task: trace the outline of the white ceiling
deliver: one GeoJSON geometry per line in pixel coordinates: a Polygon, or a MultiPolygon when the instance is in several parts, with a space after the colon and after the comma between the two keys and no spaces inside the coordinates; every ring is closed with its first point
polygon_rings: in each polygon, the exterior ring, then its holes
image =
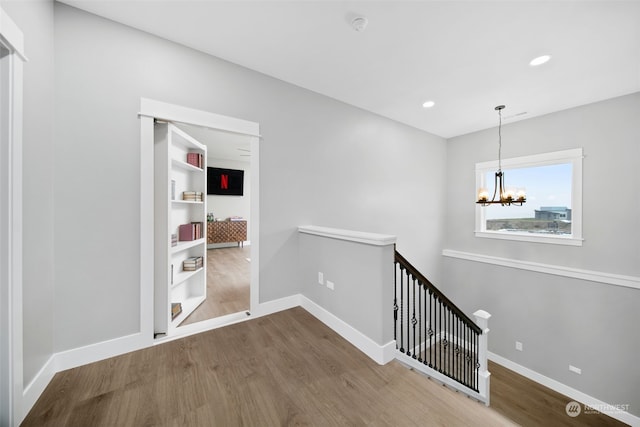
{"type": "MultiPolygon", "coordinates": [[[[243,135],[205,128],[203,127],[181,123],[176,123],[176,125],[192,137],[207,146],[207,155],[209,159],[217,159],[230,160],[244,162],[250,162],[251,152],[250,145],[251,137],[243,135]]],[[[215,161],[208,161],[209,166],[215,166],[222,167],[222,164],[215,164],[215,161]]]]}
{"type": "Polygon", "coordinates": [[[493,106],[505,103],[504,118],[520,120],[629,93],[640,91],[640,1],[473,1],[304,1],[143,0],[139,1],[63,0],[68,4],[179,43],[446,138],[496,126],[498,118],[493,106]],[[364,32],[356,32],[350,25],[352,17],[365,15],[370,23],[364,32]],[[540,54],[552,54],[551,62],[538,67],[529,67],[529,61],[540,54]],[[436,104],[431,110],[421,107],[425,100],[433,100],[436,104]]]}

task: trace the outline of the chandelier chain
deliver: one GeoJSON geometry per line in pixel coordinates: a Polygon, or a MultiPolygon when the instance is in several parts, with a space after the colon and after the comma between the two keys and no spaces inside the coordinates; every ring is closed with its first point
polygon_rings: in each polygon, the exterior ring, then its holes
{"type": "Polygon", "coordinates": [[[498,172],[501,172],[501,130],[502,116],[501,114],[502,108],[497,108],[499,116],[499,127],[498,132],[499,136],[498,153],[498,172]]]}
{"type": "Polygon", "coordinates": [[[506,108],[504,105],[499,105],[494,108],[498,112],[499,118],[498,137],[498,170],[495,174],[494,181],[494,190],[493,197],[489,201],[489,192],[484,188],[480,188],[478,192],[478,198],[476,203],[485,206],[496,204],[500,204],[503,206],[522,206],[526,201],[526,196],[523,188],[516,192],[515,189],[505,188],[505,183],[501,160],[502,138],[501,128],[502,126],[502,109],[506,108]],[[496,195],[499,198],[496,200],[496,195]]]}

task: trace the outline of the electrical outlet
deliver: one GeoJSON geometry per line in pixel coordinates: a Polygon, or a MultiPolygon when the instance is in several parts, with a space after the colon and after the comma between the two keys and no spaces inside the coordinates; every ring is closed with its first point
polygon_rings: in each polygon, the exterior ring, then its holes
{"type": "Polygon", "coordinates": [[[327,280],[326,284],[327,288],[332,289],[330,290],[334,290],[334,283],[328,280],[327,280]]]}
{"type": "Polygon", "coordinates": [[[569,366],[569,370],[577,374],[581,374],[581,369],[577,367],[570,365],[569,366]]]}
{"type": "Polygon", "coordinates": [[[523,344],[521,342],[517,341],[515,343],[515,347],[517,351],[523,351],[523,344]]]}
{"type": "Polygon", "coordinates": [[[322,272],[318,272],[318,282],[320,285],[324,285],[324,276],[322,272]]]}

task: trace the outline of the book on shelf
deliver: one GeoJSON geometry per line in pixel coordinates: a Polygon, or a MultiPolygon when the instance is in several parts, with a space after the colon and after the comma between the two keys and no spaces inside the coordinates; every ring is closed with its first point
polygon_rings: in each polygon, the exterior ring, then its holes
{"type": "Polygon", "coordinates": [[[203,238],[204,234],[203,235],[204,228],[202,222],[195,222],[188,224],[183,224],[179,226],[179,241],[190,241],[197,240],[203,238]]]}
{"type": "Polygon", "coordinates": [[[171,303],[171,315],[173,321],[177,316],[181,314],[182,310],[182,308],[181,303],[177,302],[179,303],[171,303]]]}
{"type": "Polygon", "coordinates": [[[200,202],[204,200],[204,196],[203,192],[197,191],[183,191],[183,200],[188,201],[200,201],[200,202]]]}
{"type": "Polygon", "coordinates": [[[171,245],[172,247],[177,245],[178,241],[178,234],[171,234],[171,245]]]}
{"type": "Polygon", "coordinates": [[[204,224],[203,222],[192,222],[192,223],[196,228],[196,234],[198,237],[199,238],[203,238],[204,236],[205,229],[204,224]]]}
{"type": "Polygon", "coordinates": [[[236,216],[228,217],[229,221],[236,222],[244,221],[246,220],[242,217],[236,216]]]}
{"type": "Polygon", "coordinates": [[[187,163],[198,168],[202,169],[204,164],[203,160],[203,156],[201,153],[197,152],[188,152],[187,155],[187,163]]]}
{"type": "Polygon", "coordinates": [[[175,200],[175,184],[176,184],[175,180],[171,180],[171,200],[175,200]]]}
{"type": "Polygon", "coordinates": [[[199,269],[203,267],[203,259],[202,255],[197,257],[192,257],[188,258],[183,261],[183,271],[194,271],[199,269]]]}

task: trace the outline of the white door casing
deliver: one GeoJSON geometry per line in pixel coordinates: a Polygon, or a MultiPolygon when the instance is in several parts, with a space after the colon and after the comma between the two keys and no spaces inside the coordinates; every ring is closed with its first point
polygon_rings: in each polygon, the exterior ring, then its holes
{"type": "MultiPolygon", "coordinates": [[[[154,329],[153,303],[154,299],[154,239],[154,202],[153,198],[154,188],[153,156],[154,142],[154,119],[193,125],[250,137],[251,161],[251,193],[252,191],[250,214],[252,219],[251,234],[248,238],[251,242],[251,259],[250,312],[256,311],[259,304],[259,146],[260,135],[258,123],[166,103],[141,97],[140,117],[141,123],[141,166],[140,245],[141,287],[140,292],[141,334],[146,337],[153,337],[154,329]]],[[[183,332],[175,335],[175,337],[205,330],[214,325],[200,322],[201,326],[197,323],[183,328],[183,332]]]]}
{"type": "Polygon", "coordinates": [[[0,425],[18,426],[25,416],[22,406],[23,387],[22,316],[22,103],[23,63],[27,60],[24,55],[23,34],[1,7],[0,10],[0,425]]]}

